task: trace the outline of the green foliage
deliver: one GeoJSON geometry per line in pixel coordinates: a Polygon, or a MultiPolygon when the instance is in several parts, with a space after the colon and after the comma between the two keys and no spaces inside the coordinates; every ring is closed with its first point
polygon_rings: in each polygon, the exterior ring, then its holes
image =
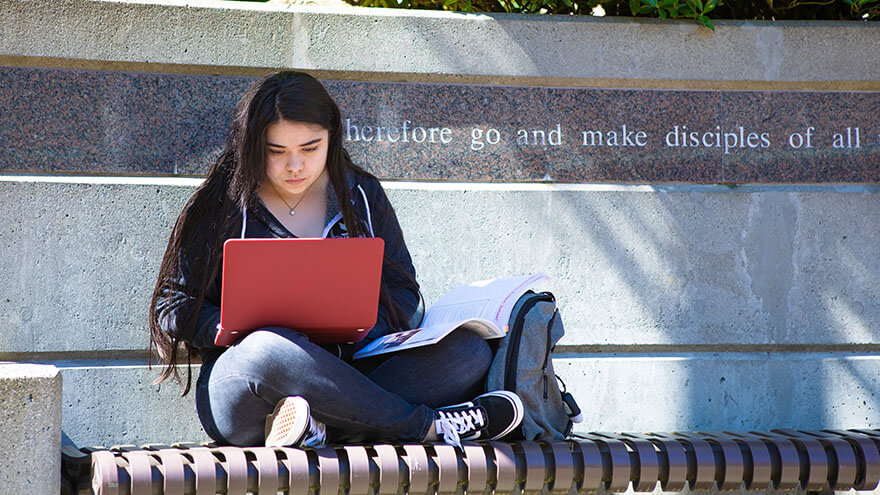
{"type": "Polygon", "coordinates": [[[724,4],[721,0],[708,0],[704,3],[700,0],[687,0],[683,1],[673,0],[629,0],[629,5],[632,15],[649,14],[656,14],[660,19],[673,18],[691,18],[696,19],[708,28],[714,30],[714,27],[707,15],[717,6],[724,4]]]}
{"type": "Polygon", "coordinates": [[[850,5],[852,15],[866,19],[871,18],[876,19],[880,18],[880,0],[843,0],[846,4],[850,5]]]}
{"type": "Polygon", "coordinates": [[[598,6],[606,15],[615,16],[657,17],[661,19],[693,19],[710,29],[714,30],[713,19],[776,20],[880,20],[880,0],[345,0],[355,5],[376,7],[442,10],[470,12],[505,12],[509,13],[591,15],[598,6]]]}

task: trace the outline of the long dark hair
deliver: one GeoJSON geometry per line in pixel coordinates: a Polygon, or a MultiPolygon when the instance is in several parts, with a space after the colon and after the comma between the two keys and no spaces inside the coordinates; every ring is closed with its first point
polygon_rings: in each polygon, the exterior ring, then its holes
{"type": "MultiPolygon", "coordinates": [[[[199,354],[186,340],[195,332],[200,308],[208,289],[219,274],[223,242],[241,229],[241,209],[256,204],[257,192],[265,174],[265,132],[267,127],[281,119],[316,124],[329,131],[329,145],[326,167],[349,237],[361,237],[367,234],[355,211],[347,178],[349,173],[370,176],[367,172],[353,163],[342,145],[341,114],[336,104],[319,81],[305,73],[285,71],[266,76],[251,86],[237,105],[226,145],[218,158],[209,168],[205,179],[185,205],[174,226],[162,262],[150,306],[150,364],[157,353],[164,366],[157,383],[173,376],[184,386],[183,396],[189,392],[191,381],[191,359],[199,354]],[[176,330],[172,336],[161,328],[157,301],[171,291],[181,291],[196,298],[188,321],[178,321],[176,330]],[[184,385],[178,370],[179,353],[185,354],[187,362],[186,380],[184,385]],[[184,284],[180,284],[180,275],[185,268],[184,284]],[[184,251],[199,257],[185,257],[184,251]],[[185,258],[188,266],[181,266],[185,258]]],[[[386,310],[395,329],[405,329],[409,320],[390,298],[384,282],[380,291],[380,303],[386,310]]],[[[385,258],[391,268],[395,268],[393,262],[385,258]]]]}

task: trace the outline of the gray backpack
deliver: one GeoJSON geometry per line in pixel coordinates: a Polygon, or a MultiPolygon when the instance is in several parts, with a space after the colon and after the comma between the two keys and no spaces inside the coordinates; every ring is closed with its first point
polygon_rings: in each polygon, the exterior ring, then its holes
{"type": "Polygon", "coordinates": [[[507,336],[489,342],[497,343],[497,348],[487,376],[487,390],[508,390],[517,393],[523,401],[525,414],[521,427],[508,437],[530,440],[557,440],[565,438],[571,433],[572,423],[571,418],[580,413],[572,396],[564,391],[560,391],[554,371],[551,356],[554,346],[564,334],[564,328],[556,306],[554,297],[550,292],[534,293],[530,291],[518,300],[511,314],[507,336]]]}

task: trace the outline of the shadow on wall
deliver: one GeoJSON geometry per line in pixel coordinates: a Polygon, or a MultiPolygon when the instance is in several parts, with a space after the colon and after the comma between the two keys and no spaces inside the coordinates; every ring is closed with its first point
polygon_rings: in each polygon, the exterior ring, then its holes
{"type": "MultiPolygon", "coordinates": [[[[880,314],[877,285],[880,272],[877,217],[853,213],[877,211],[877,199],[871,194],[819,192],[789,192],[765,188],[759,192],[725,192],[716,188],[660,188],[655,192],[623,193],[554,193],[554,235],[560,241],[558,260],[569,260],[555,270],[563,305],[576,311],[565,312],[569,334],[565,344],[619,345],[666,344],[679,351],[648,360],[639,366],[657,367],[656,372],[633,373],[631,364],[616,371],[632,374],[631,395],[641,395],[640,404],[654,404],[651,414],[666,418],[667,429],[764,429],[776,427],[822,428],[877,424],[877,380],[869,359],[825,353],[822,346],[841,344],[870,344],[876,342],[880,314]],[[768,352],[758,344],[783,346],[804,345],[817,352],[768,352]]],[[[620,385],[622,381],[595,372],[591,379],[620,385]]],[[[640,357],[608,357],[608,369],[617,370],[618,361],[640,357]]],[[[638,427],[640,419],[635,416],[622,422],[638,427]]],[[[620,419],[620,411],[604,411],[620,419]]]]}
{"type": "Polygon", "coordinates": [[[429,302],[453,286],[466,281],[532,271],[548,272],[566,323],[565,354],[557,355],[558,370],[587,410],[588,430],[684,430],[854,427],[878,424],[876,363],[871,356],[838,352],[841,344],[872,344],[880,324],[877,283],[880,270],[880,247],[876,241],[878,218],[853,212],[877,211],[877,194],[810,192],[802,187],[748,187],[735,191],[713,186],[613,186],[603,190],[537,192],[513,186],[507,191],[475,190],[432,192],[396,190],[392,195],[429,302]],[[598,352],[605,345],[617,353],[598,352]],[[649,346],[664,346],[659,354],[649,346]]]}

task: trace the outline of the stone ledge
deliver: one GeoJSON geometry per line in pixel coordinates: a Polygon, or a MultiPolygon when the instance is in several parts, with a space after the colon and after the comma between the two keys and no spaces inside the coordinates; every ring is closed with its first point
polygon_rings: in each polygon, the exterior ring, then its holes
{"type": "Polygon", "coordinates": [[[62,389],[62,377],[54,366],[23,363],[0,363],[0,449],[3,453],[2,469],[0,469],[0,483],[3,493],[27,493],[42,494],[57,493],[60,482],[61,459],[62,389]]]}
{"type": "Polygon", "coordinates": [[[5,0],[0,9],[0,57],[26,57],[200,66],[206,71],[217,71],[210,67],[266,68],[285,67],[346,73],[378,73],[395,80],[438,74],[451,81],[470,82],[469,78],[492,77],[550,78],[611,83],[632,80],[807,82],[835,82],[841,90],[850,89],[849,82],[880,81],[880,39],[874,26],[857,22],[785,22],[717,21],[714,33],[690,21],[663,22],[644,19],[472,14],[351,8],[335,9],[221,2],[217,0],[143,2],[64,0],[36,4],[27,0],[5,0]]]}

